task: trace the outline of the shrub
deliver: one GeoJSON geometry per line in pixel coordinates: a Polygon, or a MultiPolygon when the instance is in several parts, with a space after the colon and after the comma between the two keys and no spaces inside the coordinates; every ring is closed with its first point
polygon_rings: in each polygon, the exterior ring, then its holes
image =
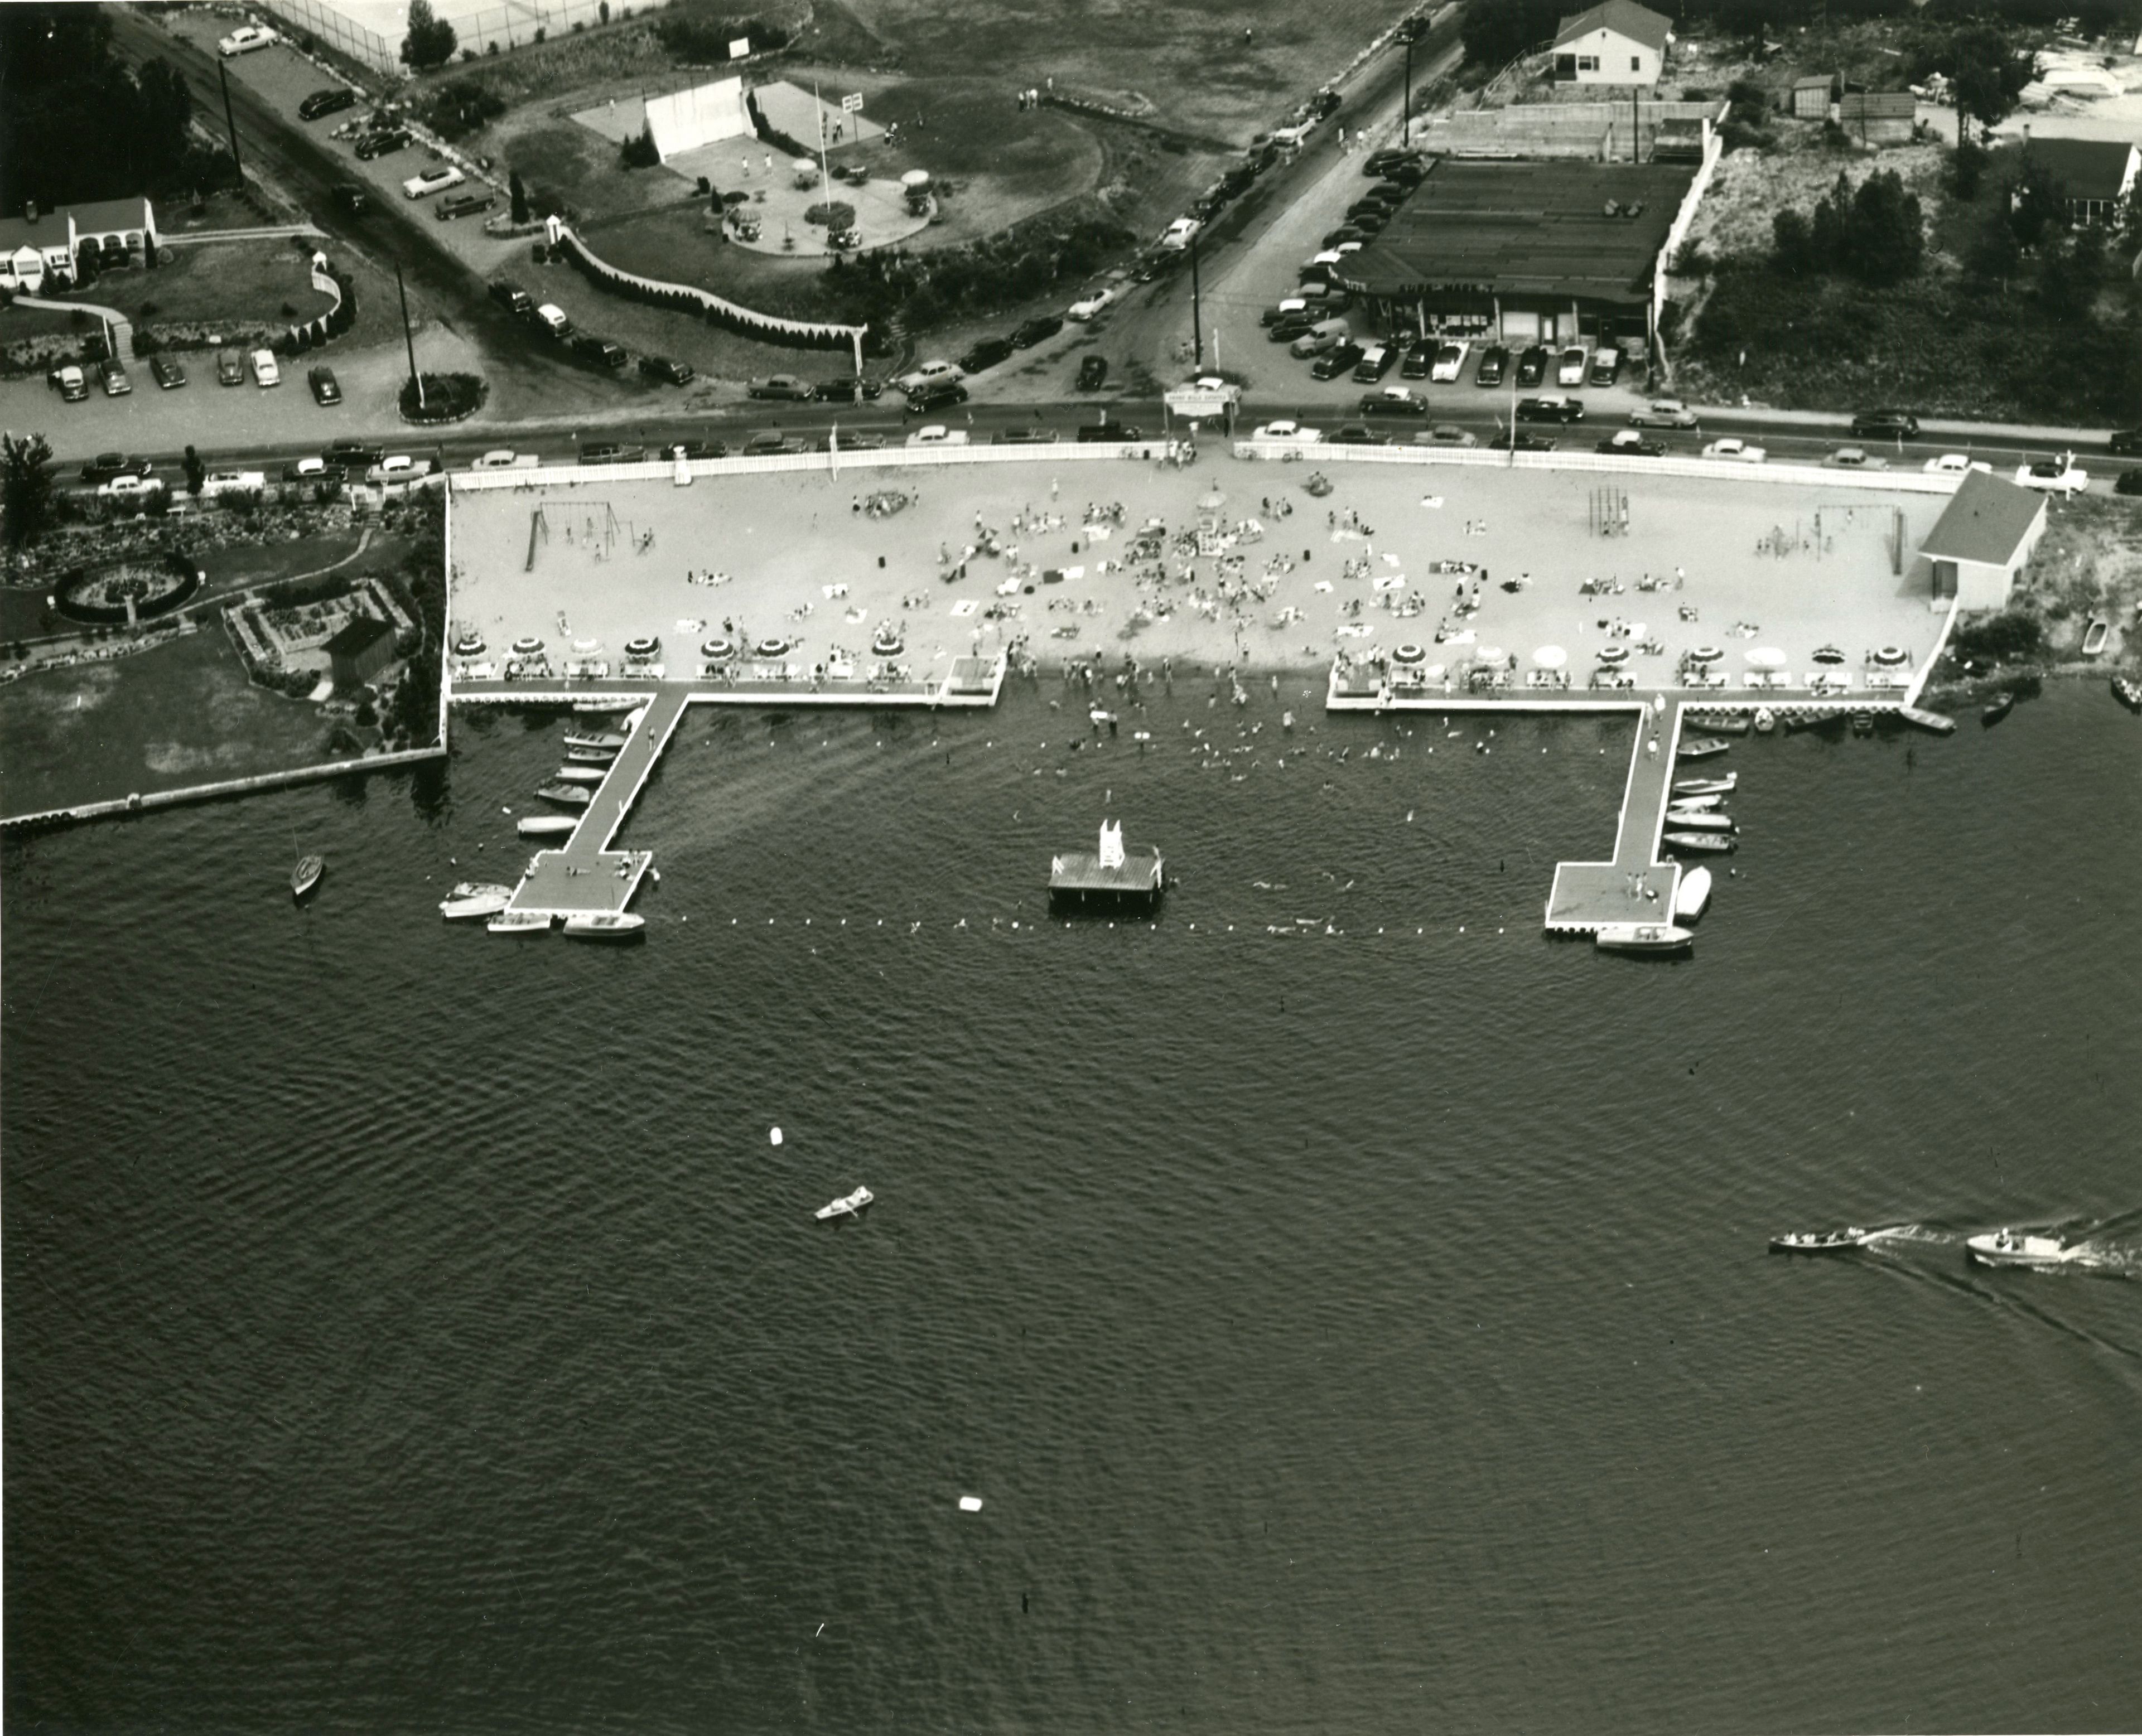
{"type": "Polygon", "coordinates": [[[652,136],[651,126],[645,126],[640,133],[623,141],[620,151],[623,165],[628,169],[654,167],[661,161],[659,150],[652,136]]]}
{"type": "Polygon", "coordinates": [[[2142,496],[2142,468],[2131,468],[2122,471],[2115,481],[2115,493],[2124,496],[2142,496]]]}
{"type": "Polygon", "coordinates": [[[2026,661],[2041,656],[2046,647],[2043,625],[2035,614],[2013,607],[1983,619],[1970,621],[1958,627],[1950,644],[1952,654],[1961,662],[1999,662],[2026,661]]]}

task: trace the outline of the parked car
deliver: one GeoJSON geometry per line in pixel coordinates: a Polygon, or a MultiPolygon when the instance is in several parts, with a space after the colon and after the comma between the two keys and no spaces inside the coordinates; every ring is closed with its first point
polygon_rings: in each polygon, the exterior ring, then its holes
{"type": "Polygon", "coordinates": [[[1597,388],[1611,387],[1616,382],[1622,362],[1621,352],[1617,348],[1611,346],[1602,348],[1594,353],[1588,377],[1590,386],[1597,388]]]}
{"type": "Polygon", "coordinates": [[[1015,348],[1023,349],[1033,347],[1060,332],[1064,323],[1062,316],[1050,314],[1034,317],[1023,323],[1013,332],[1011,341],[1015,348]]]}
{"type": "Polygon", "coordinates": [[[943,425],[933,424],[921,428],[906,436],[906,445],[911,447],[936,446],[963,446],[968,444],[970,436],[966,431],[951,429],[943,425]]]}
{"type": "Polygon", "coordinates": [[[368,190],[357,183],[340,182],[331,187],[330,196],[335,205],[347,215],[356,215],[366,210],[369,202],[368,190]]]}
{"type": "Polygon", "coordinates": [[[1297,359],[1305,359],[1323,354],[1338,344],[1349,340],[1350,333],[1345,320],[1327,318],[1317,322],[1290,345],[1290,353],[1297,359]]]}
{"type": "Polygon", "coordinates": [[[1365,352],[1361,345],[1350,339],[1336,343],[1328,348],[1312,362],[1310,369],[1312,377],[1320,381],[1330,380],[1350,371],[1363,358],[1365,352]]]}
{"type": "Polygon", "coordinates": [[[452,221],[467,215],[478,215],[491,209],[495,202],[495,197],[488,193],[472,193],[457,195],[442,200],[435,209],[435,218],[441,221],[452,221]]]}
{"type": "Polygon", "coordinates": [[[1668,450],[1664,441],[1646,436],[1640,430],[1624,427],[1597,443],[1597,450],[1602,452],[1635,456],[1656,456],[1664,455],[1668,450]]]}
{"type": "Polygon", "coordinates": [[[1403,387],[1384,388],[1381,392],[1366,394],[1360,400],[1360,413],[1365,417],[1393,417],[1415,419],[1424,417],[1429,410],[1427,401],[1403,387]]]}
{"type": "Polygon", "coordinates": [[[331,367],[323,365],[313,367],[308,371],[308,384],[318,405],[323,407],[340,403],[343,396],[337,379],[331,367]]]}
{"type": "Polygon", "coordinates": [[[1172,251],[1179,251],[1187,248],[1192,239],[1203,226],[1195,217],[1180,217],[1172,222],[1160,237],[1157,244],[1162,249],[1172,251]]]}
{"type": "Polygon", "coordinates": [[[146,496],[163,491],[166,486],[161,480],[151,476],[123,475],[113,478],[99,486],[96,491],[101,498],[116,501],[138,500],[146,496]]]}
{"type": "Polygon", "coordinates": [[[570,318],[560,308],[551,303],[537,305],[527,318],[531,324],[545,334],[561,341],[570,338],[574,328],[570,318]]]}
{"type": "Polygon", "coordinates": [[[689,364],[657,356],[642,357],[637,368],[641,376],[661,382],[681,387],[690,383],[695,377],[695,369],[689,364]]]}
{"type": "Polygon", "coordinates": [[[1320,239],[1323,249],[1338,253],[1348,244],[1358,244],[1370,238],[1370,231],[1355,223],[1348,222],[1327,233],[1320,239]]]}
{"type": "MultiPolygon", "coordinates": [[[[663,449],[662,456],[673,461],[680,460],[689,461],[718,459],[728,456],[725,443],[717,441],[690,440],[674,443],[663,449]]],[[[843,445],[850,444],[850,436],[843,436],[843,445]]]]}
{"type": "Polygon", "coordinates": [[[175,359],[159,353],[151,358],[150,367],[152,377],[160,390],[170,390],[185,387],[187,383],[187,376],[182,366],[175,359]]]}
{"type": "Polygon", "coordinates": [[[1353,377],[1357,382],[1371,385],[1380,380],[1389,371],[1395,358],[1394,351],[1388,344],[1371,343],[1365,348],[1355,368],[1353,377]]]}
{"type": "Polygon", "coordinates": [[[285,466],[281,474],[281,480],[286,483],[323,482],[330,480],[338,483],[344,480],[341,468],[320,457],[305,457],[285,466]]]}
{"type": "Polygon", "coordinates": [[[1831,467],[1875,470],[1883,470],[1888,467],[1888,460],[1878,455],[1871,455],[1860,446],[1849,446],[1837,448],[1825,456],[1822,463],[1831,467]]]}
{"type": "Polygon", "coordinates": [[[1508,431],[1499,432],[1488,443],[1488,450],[1508,451],[1513,449],[1523,451],[1552,451],[1557,448],[1558,442],[1555,438],[1535,434],[1527,430],[1518,430],[1513,436],[1508,431]]]}
{"type": "Polygon", "coordinates": [[[1433,341],[1423,340],[1412,343],[1408,348],[1400,368],[1402,378],[1411,379],[1428,378],[1432,371],[1436,348],[1433,341]]]}
{"type": "Polygon", "coordinates": [[[1108,364],[1105,358],[1097,354],[1089,354],[1082,359],[1076,378],[1075,388],[1081,391],[1098,390],[1106,381],[1108,371],[1108,364]]]}
{"type": "Polygon", "coordinates": [[[570,346],[575,355],[612,369],[621,369],[626,366],[629,358],[624,348],[613,341],[592,333],[580,333],[570,339],[570,346]]]}
{"type": "Polygon", "coordinates": [[[1766,449],[1750,446],[1740,438],[1729,436],[1709,443],[1702,448],[1701,456],[1709,460],[1760,464],[1767,459],[1766,449]]]}
{"type": "Polygon", "coordinates": [[[618,442],[600,441],[583,444],[578,450],[577,462],[583,466],[610,465],[639,461],[643,456],[642,450],[637,446],[629,447],[618,442]]]}
{"type": "Polygon", "coordinates": [[[84,371],[75,364],[64,364],[49,371],[47,376],[48,388],[57,391],[65,402],[84,402],[89,393],[84,371]]]}
{"type": "Polygon", "coordinates": [[[1390,436],[1371,429],[1363,423],[1344,424],[1330,436],[1330,443],[1343,445],[1379,445],[1389,443],[1390,436]]]}
{"type": "Polygon", "coordinates": [[[1268,328],[1291,316],[1305,313],[1310,305],[1308,298],[1299,295],[1285,298],[1273,306],[1262,310],[1260,314],[1260,324],[1268,328]]]}
{"type": "Polygon", "coordinates": [[[1438,347],[1430,377],[1433,381],[1441,382],[1455,382],[1461,378],[1465,361],[1469,352],[1469,343],[1464,339],[1445,341],[1438,347]]]}
{"type": "Polygon", "coordinates": [[[816,388],[816,396],[822,402],[853,402],[876,399],[883,390],[881,382],[861,377],[846,376],[820,383],[816,388]]]}
{"type": "Polygon", "coordinates": [[[387,454],[368,471],[368,481],[382,487],[407,484],[430,472],[430,461],[420,461],[407,454],[387,454]]]}
{"type": "Polygon", "coordinates": [[[1365,212],[1350,219],[1347,226],[1353,233],[1342,235],[1337,244],[1343,248],[1349,243],[1365,242],[1379,234],[1388,225],[1389,215],[1379,207],[1365,212]]]}
{"type": "Polygon", "coordinates": [[[799,449],[799,444],[791,437],[775,432],[767,432],[752,436],[741,450],[741,456],[775,456],[799,449]]]}
{"type": "Polygon", "coordinates": [[[353,147],[353,153],[359,160],[370,160],[398,152],[413,144],[413,135],[406,129],[391,126],[375,130],[359,137],[353,147]]]}
{"type": "Polygon", "coordinates": [[[476,470],[490,470],[516,467],[521,462],[520,456],[513,449],[493,449],[486,451],[471,461],[471,468],[476,470]]]}
{"type": "Polygon", "coordinates": [[[1414,433],[1413,438],[1415,444],[1471,449],[1478,444],[1477,435],[1456,426],[1445,424],[1414,433]]]}
{"type": "Polygon", "coordinates": [[[420,200],[462,183],[466,178],[459,169],[447,164],[442,164],[407,178],[401,185],[405,198],[412,200],[420,200]]]}
{"type": "Polygon", "coordinates": [[[1652,401],[1647,407],[1631,412],[1629,421],[1631,426],[1694,430],[1699,426],[1699,417],[1679,398],[1663,398],[1652,401]]]}
{"type": "Polygon", "coordinates": [[[1908,412],[1893,409],[1878,409],[1856,413],[1852,421],[1850,431],[1856,438],[1897,440],[1917,437],[1919,425],[1915,416],[1908,412]]]}
{"type": "Polygon", "coordinates": [[[1564,387],[1582,387],[1587,374],[1589,356],[1586,349],[1580,345],[1566,347],[1561,352],[1557,368],[1557,384],[1564,387]]]}
{"type": "Polygon", "coordinates": [[[1291,419],[1281,419],[1254,428],[1251,437],[1255,440],[1306,445],[1318,442],[1324,437],[1319,430],[1304,426],[1291,419]]]}
{"type": "Polygon", "coordinates": [[[827,239],[829,247],[836,252],[852,251],[860,248],[861,243],[860,231],[851,224],[829,229],[827,239]]]}
{"type": "Polygon", "coordinates": [[[925,361],[916,368],[900,377],[895,382],[901,391],[911,393],[921,387],[948,382],[957,382],[962,377],[960,370],[952,362],[940,358],[925,361]]]}
{"type": "Polygon", "coordinates": [[[98,455],[81,466],[81,480],[86,485],[99,485],[121,476],[145,477],[153,473],[154,464],[146,458],[111,451],[98,455]]]}
{"type": "Polygon", "coordinates": [[[1291,343],[1314,330],[1321,316],[1315,313],[1305,313],[1289,315],[1274,323],[1267,331],[1268,341],[1291,343]]]}
{"type": "Polygon", "coordinates": [[[218,383],[224,387],[234,387],[243,385],[245,377],[243,355],[237,350],[218,351],[215,364],[218,383]]]}
{"type": "Polygon", "coordinates": [[[2014,478],[2016,486],[2069,496],[2087,489],[2090,480],[2088,472],[2076,465],[2072,452],[2065,452],[2019,466],[2014,478]]]}
{"type": "Polygon", "coordinates": [[[983,371],[1005,359],[1014,353],[1010,338],[1004,337],[992,337],[976,341],[960,358],[960,366],[963,371],[970,374],[983,371]]]}
{"type": "Polygon", "coordinates": [[[296,110],[300,119],[310,121],[354,106],[358,93],[346,86],[333,86],[314,91],[302,100],[296,110]]]}
{"type": "Polygon", "coordinates": [[[1071,320],[1082,323],[1092,320],[1108,307],[1115,298],[1113,290],[1104,288],[1095,291],[1072,303],[1066,312],[1066,317],[1071,320]]]}
{"type": "Polygon", "coordinates": [[[956,380],[941,380],[918,388],[908,393],[905,413],[924,412],[967,402],[969,395],[965,386],[956,380]]]}
{"type": "Polygon", "coordinates": [[[378,445],[353,438],[342,438],[331,442],[323,449],[322,456],[325,462],[347,471],[365,472],[381,463],[384,456],[383,449],[378,445]]]}
{"type": "Polygon", "coordinates": [[[1548,353],[1543,346],[1534,344],[1526,348],[1518,358],[1516,383],[1520,388],[1537,386],[1542,382],[1549,360],[1548,353]]]}
{"type": "Polygon", "coordinates": [[[1951,474],[1961,476],[1972,471],[1991,474],[1993,466],[1986,461],[1972,459],[1964,453],[1947,453],[1929,459],[1922,466],[1922,471],[1928,474],[1951,474]]]}
{"type": "Polygon", "coordinates": [[[1116,442],[1131,442],[1143,439],[1143,429],[1138,425],[1113,423],[1105,420],[1098,422],[1080,425],[1074,437],[1078,443],[1116,442]]]}
{"type": "Polygon", "coordinates": [[[2108,449],[2112,454],[2119,456],[2142,456],[2142,427],[2113,432],[2108,441],[2108,449]]]}
{"type": "Polygon", "coordinates": [[[1500,386],[1506,376],[1509,364],[1509,353],[1503,345],[1492,345],[1483,350],[1476,373],[1476,384],[1483,388],[1500,386]]]}
{"type": "Polygon", "coordinates": [[[1516,410],[1518,420],[1523,422],[1549,422],[1566,424],[1582,421],[1586,412],[1581,401],[1564,396],[1554,395],[1519,400],[1516,410]]]}
{"type": "Polygon", "coordinates": [[[131,382],[122,363],[116,358],[107,358],[97,365],[104,393],[109,397],[131,393],[131,382]]]}
{"type": "Polygon", "coordinates": [[[1059,437],[1055,429],[1036,425],[1015,427],[999,432],[993,437],[993,443],[1018,445],[1056,443],[1059,437]]]}
{"type": "Polygon", "coordinates": [[[487,287],[491,298],[513,315],[524,318],[533,313],[534,304],[532,299],[526,291],[510,281],[501,280],[491,283],[487,287]]]}
{"type": "Polygon", "coordinates": [[[265,48],[278,40],[277,33],[267,27],[246,23],[220,39],[217,45],[219,53],[226,59],[265,48]]]}

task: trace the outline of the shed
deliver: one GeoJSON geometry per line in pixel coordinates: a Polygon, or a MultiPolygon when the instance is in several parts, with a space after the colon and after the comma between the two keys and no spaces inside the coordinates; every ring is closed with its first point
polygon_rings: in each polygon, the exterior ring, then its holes
{"type": "Polygon", "coordinates": [[[393,660],[394,630],[388,623],[369,615],[355,615],[325,642],[323,649],[328,656],[333,680],[338,687],[361,685],[393,660]]]}
{"type": "Polygon", "coordinates": [[[2046,531],[2048,501],[2043,495],[1982,471],[1967,471],[1961,485],[1921,546],[1919,555],[1927,564],[1931,596],[1937,602],[1953,597],[1964,609],[2004,608],[2019,575],[2046,531]]]}
{"type": "Polygon", "coordinates": [[[1794,118],[1819,121],[1828,118],[1831,105],[1836,99],[1838,84],[1837,74],[1804,76],[1794,81],[1787,96],[1787,112],[1794,118]]]}
{"type": "Polygon", "coordinates": [[[1914,136],[1917,99],[1909,92],[1870,92],[1846,91],[1838,100],[1838,120],[1846,136],[1866,144],[1909,143],[1914,136]]]}

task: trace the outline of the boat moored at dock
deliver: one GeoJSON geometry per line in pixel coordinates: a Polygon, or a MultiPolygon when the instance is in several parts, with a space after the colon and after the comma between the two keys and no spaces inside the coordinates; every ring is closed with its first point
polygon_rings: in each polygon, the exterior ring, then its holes
{"type": "Polygon", "coordinates": [[[1683,875],[1676,890],[1671,914],[1677,923],[1687,923],[1700,919],[1707,906],[1713,886],[1713,878],[1708,868],[1698,866],[1683,875]]]}
{"type": "Polygon", "coordinates": [[[1663,834],[1662,843],[1678,852],[1686,854],[1730,854],[1737,851],[1737,841],[1728,833],[1686,830],[1674,830],[1663,834]]]}
{"type": "Polygon", "coordinates": [[[513,895],[513,889],[505,885],[465,882],[458,884],[439,905],[440,914],[448,921],[488,919],[506,910],[513,895]]]}
{"type": "Polygon", "coordinates": [[[626,736],[614,731],[592,732],[567,731],[563,737],[564,744],[569,748],[606,749],[613,752],[621,750],[626,743],[626,736]]]}
{"type": "Polygon", "coordinates": [[[491,918],[486,926],[490,933],[525,936],[547,933],[551,925],[551,917],[548,912],[507,909],[491,918]]]}
{"type": "Polygon", "coordinates": [[[1908,723],[1933,733],[1945,735],[1953,733],[1957,727],[1955,718],[1946,714],[1934,712],[1917,706],[1907,705],[1900,708],[1899,715],[1908,723]]]}
{"type": "Polygon", "coordinates": [[[608,774],[606,768],[585,765],[570,764],[560,768],[553,776],[553,782],[591,785],[599,785],[608,774]]]}
{"type": "Polygon", "coordinates": [[[1723,794],[1734,792],[1737,786],[1737,772],[1728,772],[1715,777],[1684,778],[1675,781],[1671,786],[1671,792],[1676,796],[1723,794]]]}
{"type": "Polygon", "coordinates": [[[1695,937],[1691,930],[1671,924],[1647,923],[1616,923],[1604,925],[1595,931],[1595,942],[1598,949],[1651,954],[1666,954],[1689,950],[1695,937]]]}
{"type": "Polygon", "coordinates": [[[2017,693],[2012,689],[2003,689],[1982,707],[1981,713],[1982,727],[1991,727],[2002,720],[2013,709],[2017,699],[2017,693]]]}
{"type": "Polygon", "coordinates": [[[1693,761],[1715,757],[1729,751],[1730,744],[1724,741],[1709,737],[1699,737],[1681,742],[1676,748],[1676,757],[1681,760],[1693,761]]]}
{"type": "Polygon", "coordinates": [[[617,757],[619,749],[586,747],[567,747],[566,756],[569,762],[596,766],[607,766],[617,757]]]}
{"type": "Polygon", "coordinates": [[[1672,806],[1666,812],[1665,824],[1670,827],[1683,830],[1722,832],[1730,832],[1737,829],[1733,820],[1725,814],[1708,810],[1700,810],[1672,806]]]}
{"type": "Polygon", "coordinates": [[[1051,908],[1148,914],[1157,906],[1165,889],[1163,858],[1157,849],[1146,845],[1128,851],[1123,841],[1121,821],[1103,821],[1100,830],[1097,852],[1064,851],[1052,857],[1049,888],[1051,908]]]}
{"type": "Polygon", "coordinates": [[[587,806],[592,799],[593,791],[585,784],[569,782],[552,782],[539,787],[535,793],[538,798],[563,807],[577,808],[587,806]]]}
{"type": "Polygon", "coordinates": [[[616,943],[643,939],[645,929],[645,917],[630,912],[585,912],[567,915],[562,922],[562,932],[570,938],[616,943]]]}
{"type": "Polygon", "coordinates": [[[1746,736],[1750,732],[1752,720],[1745,713],[1690,711],[1685,718],[1690,727],[1720,735],[1746,736]]]}
{"type": "Polygon", "coordinates": [[[580,822],[571,816],[564,815],[535,815],[523,817],[518,821],[516,829],[519,836],[532,838],[570,836],[580,822]]]}

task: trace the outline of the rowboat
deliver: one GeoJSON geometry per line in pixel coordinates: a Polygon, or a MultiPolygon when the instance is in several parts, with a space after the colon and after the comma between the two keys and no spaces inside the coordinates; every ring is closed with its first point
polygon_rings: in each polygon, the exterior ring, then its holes
{"type": "Polygon", "coordinates": [[[1744,713],[1691,711],[1685,715],[1690,727],[1709,731],[1715,734],[1744,736],[1750,732],[1750,718],[1744,713]]]}
{"type": "Polygon", "coordinates": [[[565,935],[572,938],[603,941],[619,942],[643,937],[646,919],[637,914],[624,912],[587,912],[566,916],[561,927],[565,935]]]}
{"type": "Polygon", "coordinates": [[[1691,831],[1675,831],[1665,833],[1662,841],[1664,844],[1679,852],[1685,854],[1708,854],[1732,853],[1737,850],[1737,841],[1729,834],[1691,831]]]}
{"type": "Polygon", "coordinates": [[[1672,925],[1655,923],[1618,923],[1602,925],[1595,934],[1596,946],[1600,949],[1656,954],[1685,951],[1691,946],[1694,936],[1690,930],[1672,925]]]}
{"type": "Polygon", "coordinates": [[[1752,726],[1755,733],[1766,735],[1773,732],[1777,726],[1776,716],[1769,707],[1758,708],[1753,717],[1752,726]]]}
{"type": "Polygon", "coordinates": [[[1668,809],[1665,822],[1667,826],[1681,830],[1704,831],[1730,832],[1737,830],[1732,818],[1723,813],[1705,810],[1673,807],[1668,809]]]}
{"type": "Polygon", "coordinates": [[[1670,809],[1676,811],[1711,811],[1720,810],[1725,800],[1723,793],[1695,795],[1678,794],[1670,797],[1670,809]]]}
{"type": "Polygon", "coordinates": [[[595,732],[567,731],[562,738],[567,747],[605,748],[614,752],[625,746],[626,737],[622,734],[613,731],[595,732]]]}
{"type": "Polygon", "coordinates": [[[2095,657],[2102,653],[2109,638],[2110,623],[2103,619],[2094,619],[2088,624],[2081,645],[2081,653],[2087,657],[2095,657]]]}
{"type": "Polygon", "coordinates": [[[505,885],[464,882],[457,885],[448,897],[439,904],[440,913],[447,921],[490,919],[506,910],[512,897],[512,888],[505,885]]]}
{"type": "Polygon", "coordinates": [[[1944,735],[1952,733],[1957,726],[1953,717],[1909,705],[1900,708],[1899,715],[1909,723],[1934,733],[1944,735]]]}
{"type": "Polygon", "coordinates": [[[834,1200],[814,1212],[814,1217],[820,1221],[829,1221],[845,1217],[858,1217],[864,1208],[872,1202],[874,1196],[866,1186],[858,1186],[852,1193],[834,1200]]]}
{"type": "Polygon", "coordinates": [[[576,784],[599,785],[607,775],[605,768],[581,765],[567,765],[554,774],[554,781],[576,784]]]}
{"type": "Polygon", "coordinates": [[[487,931],[495,934],[527,936],[548,931],[552,920],[547,913],[537,911],[519,911],[506,910],[492,917],[486,925],[487,931]]]}
{"type": "Polygon", "coordinates": [[[302,900],[315,889],[324,873],[326,865],[323,856],[315,854],[302,856],[294,869],[289,884],[294,899],[302,900]]]}
{"type": "Polygon", "coordinates": [[[2142,713],[2142,683],[2122,676],[2115,676],[2110,678],[2110,690],[2116,701],[2132,712],[2142,713]]]}
{"type": "Polygon", "coordinates": [[[580,747],[569,747],[566,750],[566,756],[569,761],[580,763],[599,765],[607,765],[615,759],[619,750],[613,748],[602,748],[580,747]]]}
{"type": "Polygon", "coordinates": [[[1692,761],[1715,757],[1730,751],[1730,744],[1726,742],[1710,738],[1699,737],[1695,740],[1681,742],[1676,750],[1677,759],[1692,761]]]}
{"type": "Polygon", "coordinates": [[[1675,894],[1672,915],[1676,922],[1691,922],[1700,918],[1706,907],[1712,889],[1712,876],[1709,869],[1698,866],[1682,875],[1675,894]]]}
{"type": "Polygon", "coordinates": [[[570,835],[576,828],[579,821],[571,816],[562,815],[536,815],[523,817],[518,821],[516,829],[519,836],[530,838],[564,836],[570,835]]]}
{"type": "Polygon", "coordinates": [[[2018,696],[2013,689],[2006,689],[1998,693],[1981,709],[1982,727],[1991,727],[2003,719],[2015,706],[2018,696]]]}
{"type": "Polygon", "coordinates": [[[567,808],[586,807],[592,799],[592,791],[582,783],[555,782],[541,786],[535,793],[539,798],[567,808]]]}
{"type": "Polygon", "coordinates": [[[1677,779],[1671,786],[1673,793],[1678,796],[1692,796],[1730,793],[1737,787],[1737,772],[1727,772],[1716,777],[1677,779]]]}
{"type": "Polygon", "coordinates": [[[1866,1245],[1881,1232],[1853,1226],[1834,1230],[1811,1232],[1789,1232],[1770,1237],[1769,1245],[1771,1251],[1811,1255],[1849,1250],[1866,1245]]]}

